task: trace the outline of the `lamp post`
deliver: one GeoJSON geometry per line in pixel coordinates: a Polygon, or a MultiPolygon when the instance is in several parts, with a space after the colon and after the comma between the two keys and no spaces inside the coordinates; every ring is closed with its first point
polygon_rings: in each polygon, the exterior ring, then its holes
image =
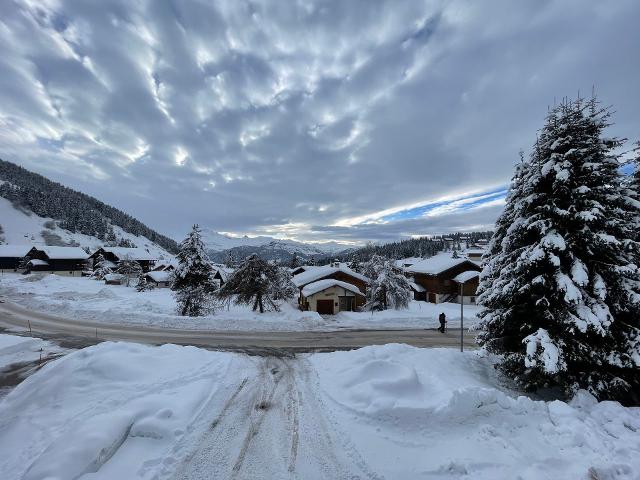
{"type": "Polygon", "coordinates": [[[463,298],[464,288],[464,282],[463,280],[460,284],[460,303],[461,311],[460,309],[461,314],[460,319],[460,351],[463,352],[463,310],[464,302],[463,298]]]}

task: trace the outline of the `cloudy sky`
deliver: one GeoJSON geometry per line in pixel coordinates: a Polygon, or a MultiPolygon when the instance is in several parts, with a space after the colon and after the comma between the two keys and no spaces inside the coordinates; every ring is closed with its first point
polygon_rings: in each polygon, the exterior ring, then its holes
{"type": "Polygon", "coordinates": [[[278,236],[302,240],[379,241],[404,236],[489,228],[501,209],[505,191],[520,149],[528,153],[548,106],[561,97],[589,94],[594,85],[602,101],[615,107],[615,124],[610,133],[634,139],[640,137],[640,28],[640,1],[628,0],[610,2],[574,0],[485,1],[242,1],[174,0],[122,1],[6,0],[0,1],[0,156],[127,211],[162,232],[180,239],[194,222],[217,231],[278,236]]]}

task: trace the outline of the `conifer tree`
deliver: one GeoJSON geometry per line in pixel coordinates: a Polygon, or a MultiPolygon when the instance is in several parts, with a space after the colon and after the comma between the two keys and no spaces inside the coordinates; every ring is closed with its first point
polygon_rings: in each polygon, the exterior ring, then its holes
{"type": "Polygon", "coordinates": [[[400,309],[407,308],[411,297],[410,285],[407,279],[393,267],[393,262],[378,255],[373,255],[369,261],[364,264],[363,269],[363,274],[371,280],[366,293],[367,301],[365,308],[372,310],[385,310],[390,307],[396,309],[400,309]]]}
{"type": "Polygon", "coordinates": [[[153,284],[147,281],[145,273],[141,271],[138,277],[138,281],[136,286],[136,290],[139,292],[147,291],[152,290],[155,288],[153,284]]]}
{"type": "Polygon", "coordinates": [[[112,273],[112,269],[108,266],[104,257],[102,254],[99,254],[95,261],[94,265],[93,274],[93,278],[100,280],[104,280],[105,275],[112,273]]]}
{"type": "Polygon", "coordinates": [[[204,245],[198,225],[194,225],[187,238],[180,243],[177,256],[178,265],[174,272],[172,288],[178,307],[178,312],[184,316],[199,316],[214,312],[214,296],[217,285],[213,277],[213,268],[206,254],[204,245]]]}
{"type": "Polygon", "coordinates": [[[116,272],[126,277],[126,286],[130,286],[130,279],[140,274],[142,270],[140,264],[136,261],[129,258],[124,258],[118,262],[116,268],[116,272]]]}
{"type": "Polygon", "coordinates": [[[637,403],[640,389],[640,340],[639,336],[640,304],[637,258],[638,245],[633,236],[633,223],[639,213],[632,200],[633,191],[623,185],[616,150],[621,144],[621,140],[604,137],[603,132],[610,123],[610,113],[593,98],[589,102],[582,99],[564,102],[550,111],[528,163],[519,168],[512,183],[504,212],[497,223],[494,236],[489,246],[488,261],[481,275],[479,303],[482,307],[479,342],[489,350],[503,355],[501,368],[531,391],[546,386],[559,385],[570,395],[580,388],[585,388],[601,399],[610,398],[637,403]]]}
{"type": "Polygon", "coordinates": [[[279,267],[262,259],[256,254],[252,254],[245,259],[228,279],[218,292],[218,297],[224,301],[240,304],[253,305],[253,311],[259,310],[261,314],[266,310],[279,311],[278,300],[289,298],[297,292],[290,279],[290,275],[284,276],[279,267]]]}

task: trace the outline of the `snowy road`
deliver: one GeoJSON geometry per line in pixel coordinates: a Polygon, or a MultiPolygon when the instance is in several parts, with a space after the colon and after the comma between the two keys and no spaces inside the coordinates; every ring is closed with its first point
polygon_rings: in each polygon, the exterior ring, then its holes
{"type": "MultiPolygon", "coordinates": [[[[419,347],[459,346],[460,340],[460,330],[452,329],[443,335],[432,329],[347,329],[332,331],[310,331],[306,332],[294,331],[253,332],[243,331],[185,330],[78,320],[72,320],[42,312],[33,311],[9,302],[0,303],[0,325],[12,327],[31,328],[34,332],[59,334],[103,340],[121,340],[155,344],[172,343],[184,345],[193,345],[240,351],[271,350],[286,350],[295,352],[312,351],[326,351],[392,343],[403,343],[419,347]]],[[[464,339],[466,347],[473,347],[475,334],[464,331],[464,339]]]]}
{"type": "MultiPolygon", "coordinates": [[[[206,410],[218,414],[205,416],[185,441],[185,445],[198,445],[195,449],[176,456],[177,470],[172,464],[165,477],[178,480],[220,478],[299,478],[354,479],[377,478],[354,448],[346,441],[345,432],[340,432],[326,415],[327,410],[319,394],[314,370],[304,358],[282,358],[269,357],[257,359],[256,372],[221,390],[206,410]]],[[[183,449],[179,444],[173,451],[177,453],[183,449]]]]}

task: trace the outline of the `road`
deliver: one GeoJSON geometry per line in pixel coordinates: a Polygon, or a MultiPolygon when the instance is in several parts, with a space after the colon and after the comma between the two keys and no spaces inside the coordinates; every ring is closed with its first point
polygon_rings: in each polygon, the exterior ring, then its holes
{"type": "MultiPolygon", "coordinates": [[[[47,335],[72,337],[92,342],[107,340],[119,340],[153,344],[173,343],[184,345],[192,345],[224,350],[243,351],[250,353],[267,354],[271,351],[290,353],[321,351],[346,350],[365,346],[392,343],[403,343],[419,347],[455,347],[460,345],[460,329],[451,329],[443,334],[433,329],[420,330],[416,329],[343,329],[331,331],[237,331],[185,330],[133,325],[115,324],[66,318],[42,312],[33,311],[7,301],[0,303],[0,326],[29,328],[34,332],[47,335]]],[[[474,348],[474,333],[464,331],[464,347],[474,348]]]]}

